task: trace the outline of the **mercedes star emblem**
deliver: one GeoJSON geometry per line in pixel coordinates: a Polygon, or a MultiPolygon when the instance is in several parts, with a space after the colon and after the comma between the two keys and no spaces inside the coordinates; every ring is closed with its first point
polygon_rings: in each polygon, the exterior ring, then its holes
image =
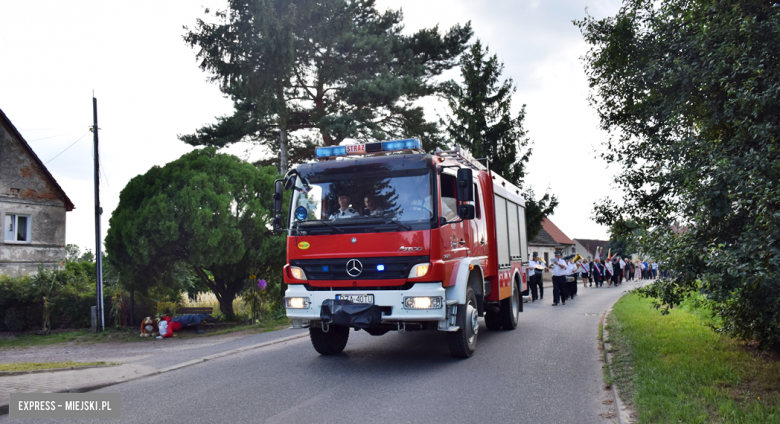
{"type": "Polygon", "coordinates": [[[352,259],[348,261],[346,266],[347,274],[352,277],[357,277],[362,273],[363,267],[362,263],[356,259],[352,259]]]}

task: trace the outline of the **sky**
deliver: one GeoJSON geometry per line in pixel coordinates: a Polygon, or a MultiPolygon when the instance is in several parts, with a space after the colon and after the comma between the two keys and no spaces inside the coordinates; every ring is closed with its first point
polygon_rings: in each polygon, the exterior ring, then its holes
{"type": "MultiPolygon", "coordinates": [[[[24,2],[0,1],[0,49],[4,59],[0,68],[0,106],[77,207],[67,215],[66,242],[94,250],[94,197],[92,157],[92,95],[97,98],[100,147],[101,174],[102,235],[104,239],[111,213],[117,207],[120,192],[131,178],[174,160],[194,148],[178,140],[177,135],[187,134],[232,112],[232,104],[199,68],[194,51],[183,42],[184,26],[194,27],[197,18],[204,18],[203,8],[220,9],[226,6],[225,0],[169,1],[161,2],[50,1],[24,2]]],[[[534,145],[526,181],[539,195],[548,189],[561,201],[551,220],[571,238],[607,239],[607,229],[592,221],[592,202],[620,192],[610,184],[617,170],[596,157],[608,135],[599,129],[598,117],[587,101],[589,90],[581,59],[588,49],[573,21],[589,14],[599,19],[617,13],[621,2],[614,0],[377,0],[378,10],[403,9],[405,33],[438,25],[442,31],[471,20],[475,35],[505,64],[504,77],[512,79],[518,88],[512,99],[515,111],[526,104],[525,128],[534,145]]],[[[238,145],[225,150],[249,160],[262,154],[247,145],[238,145]]],[[[432,100],[424,102],[429,120],[446,112],[442,104],[432,100]]],[[[457,79],[457,69],[446,76],[457,79]]]]}

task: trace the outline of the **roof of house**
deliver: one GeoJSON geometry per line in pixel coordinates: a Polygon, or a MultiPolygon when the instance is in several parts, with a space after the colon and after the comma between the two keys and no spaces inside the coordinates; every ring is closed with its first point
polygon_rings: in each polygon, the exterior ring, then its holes
{"type": "Polygon", "coordinates": [[[575,243],[568,237],[556,226],[549,219],[545,217],[542,222],[542,226],[545,231],[553,238],[558,245],[574,245],[575,243]]]}
{"type": "Polygon", "coordinates": [[[0,121],[13,136],[17,138],[22,145],[36,162],[45,175],[49,178],[52,183],[62,196],[65,203],[66,211],[72,211],[75,207],[72,202],[40,159],[35,153],[23,137],[2,110],[0,108],[0,121]]]}
{"type": "Polygon", "coordinates": [[[543,229],[541,229],[534,239],[529,242],[529,246],[550,246],[554,247],[558,245],[551,235],[543,229]]]}
{"type": "MultiPolygon", "coordinates": [[[[585,239],[573,239],[581,245],[586,248],[591,255],[595,255],[596,248],[601,247],[604,251],[609,244],[609,240],[585,239]]],[[[603,254],[606,255],[606,253],[603,254]]]]}

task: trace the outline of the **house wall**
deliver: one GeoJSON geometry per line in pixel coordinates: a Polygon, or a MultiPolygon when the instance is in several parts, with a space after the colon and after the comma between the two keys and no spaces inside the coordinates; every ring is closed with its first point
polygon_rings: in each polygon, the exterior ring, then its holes
{"type": "Polygon", "coordinates": [[[574,248],[578,254],[579,253],[582,257],[586,258],[589,256],[593,257],[594,253],[587,250],[588,249],[576,240],[574,240],[575,243],[574,248]]]}
{"type": "Polygon", "coordinates": [[[66,255],[65,244],[66,207],[60,192],[43,171],[35,160],[26,149],[4,126],[0,124],[0,225],[5,225],[6,214],[20,214],[29,215],[31,221],[30,242],[10,242],[5,240],[5,228],[0,239],[0,274],[15,276],[36,273],[39,266],[51,269],[62,269],[66,255]]]}

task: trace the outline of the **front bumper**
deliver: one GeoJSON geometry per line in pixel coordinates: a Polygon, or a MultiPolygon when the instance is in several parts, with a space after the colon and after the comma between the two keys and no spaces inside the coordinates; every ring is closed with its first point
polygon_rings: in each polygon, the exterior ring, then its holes
{"type": "Polygon", "coordinates": [[[287,317],[294,320],[301,319],[307,321],[317,321],[321,319],[321,311],[323,300],[334,299],[336,294],[372,294],[374,298],[374,305],[379,306],[383,309],[381,316],[382,322],[444,321],[449,317],[445,290],[439,282],[435,283],[417,283],[411,288],[407,290],[370,290],[362,291],[333,289],[333,291],[307,291],[304,285],[299,284],[289,285],[285,297],[304,297],[309,299],[309,306],[305,309],[286,308],[287,317]],[[403,297],[416,297],[418,296],[440,296],[443,300],[441,308],[420,310],[410,309],[405,309],[403,303],[403,297]]]}

